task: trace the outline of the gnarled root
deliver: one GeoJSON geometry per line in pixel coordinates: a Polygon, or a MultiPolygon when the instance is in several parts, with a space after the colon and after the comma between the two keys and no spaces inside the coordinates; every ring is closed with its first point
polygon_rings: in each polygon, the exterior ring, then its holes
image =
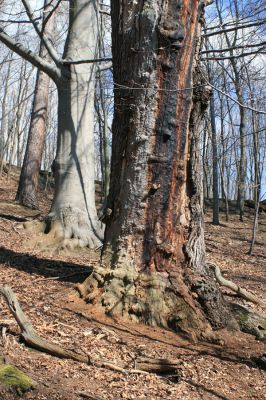
{"type": "Polygon", "coordinates": [[[221,273],[219,266],[213,263],[207,263],[208,266],[214,271],[216,279],[220,285],[226,287],[230,289],[246,300],[262,306],[266,306],[266,304],[260,299],[251,293],[246,290],[246,289],[242,288],[233,282],[224,278],[221,273]]]}
{"type": "Polygon", "coordinates": [[[59,250],[73,250],[76,248],[81,248],[88,247],[91,249],[99,248],[102,244],[100,239],[101,235],[91,229],[88,225],[82,224],[75,224],[74,220],[72,223],[66,224],[66,221],[63,222],[59,220],[47,220],[46,222],[32,221],[24,223],[24,228],[34,233],[45,233],[42,237],[33,238],[30,242],[31,246],[39,248],[43,250],[54,249],[59,250]]]}
{"type": "Polygon", "coordinates": [[[23,228],[26,230],[31,232],[32,233],[44,233],[46,228],[46,225],[44,221],[33,220],[31,221],[27,221],[23,223],[23,228]]]}
{"type": "Polygon", "coordinates": [[[167,273],[151,272],[138,272],[129,264],[125,265],[121,264],[113,268],[100,266],[96,266],[91,275],[81,285],[75,286],[79,293],[87,302],[97,305],[102,312],[114,316],[121,317],[134,323],[139,322],[154,326],[159,326],[183,333],[195,342],[199,339],[208,340],[217,342],[217,338],[210,325],[199,308],[197,308],[192,297],[189,293],[181,279],[176,291],[170,281],[167,273]]]}
{"type": "Polygon", "coordinates": [[[247,308],[238,304],[233,303],[229,305],[235,318],[238,321],[241,331],[251,334],[256,336],[256,338],[261,339],[265,338],[266,326],[266,316],[265,314],[248,310],[247,308]]]}

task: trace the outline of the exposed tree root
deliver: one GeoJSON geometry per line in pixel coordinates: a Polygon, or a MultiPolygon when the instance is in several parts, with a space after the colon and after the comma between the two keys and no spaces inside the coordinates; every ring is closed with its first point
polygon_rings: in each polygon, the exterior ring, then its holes
{"type": "Polygon", "coordinates": [[[77,395],[85,399],[92,400],[101,400],[103,399],[95,395],[89,393],[83,392],[77,392],[77,395]]]}
{"type": "Polygon", "coordinates": [[[217,343],[219,339],[212,329],[200,308],[196,306],[193,298],[189,292],[181,277],[169,277],[168,273],[152,272],[137,272],[134,267],[126,263],[126,266],[122,263],[115,268],[106,267],[97,265],[91,274],[83,283],[75,286],[84,300],[95,305],[104,313],[114,316],[118,316],[135,323],[142,323],[154,326],[159,326],[185,334],[193,341],[204,340],[217,343]]]}
{"type": "Polygon", "coordinates": [[[224,278],[221,273],[219,266],[213,263],[207,263],[208,266],[214,271],[216,279],[220,285],[228,288],[232,290],[236,293],[241,297],[256,304],[258,304],[262,306],[266,306],[265,302],[264,302],[260,299],[251,293],[246,290],[246,289],[242,288],[233,282],[224,278]]]}
{"type": "Polygon", "coordinates": [[[235,318],[238,321],[241,331],[254,335],[258,339],[264,339],[266,330],[266,316],[265,314],[248,310],[247,308],[238,304],[230,304],[230,307],[235,318]]]}
{"type": "MultiPolygon", "coordinates": [[[[137,273],[133,268],[120,266],[114,269],[97,265],[91,274],[83,283],[75,286],[84,300],[97,306],[104,312],[111,315],[118,315],[133,321],[170,328],[178,332],[186,333],[193,341],[204,340],[219,343],[219,338],[205,321],[202,316],[181,279],[175,282],[176,290],[169,285],[168,277],[159,273],[137,273]]],[[[263,338],[266,327],[266,316],[260,313],[252,312],[240,305],[226,303],[227,315],[226,327],[231,330],[240,330],[254,335],[258,338],[263,338]]],[[[202,294],[206,301],[212,301],[212,292],[216,288],[210,287],[211,293],[201,293],[208,283],[204,282],[199,287],[197,301],[202,294]]],[[[217,316],[210,314],[205,303],[201,305],[211,320],[217,316]]],[[[244,294],[250,298],[249,293],[244,290],[244,294]]],[[[215,308],[215,302],[210,305],[215,308]]]]}
{"type": "Polygon", "coordinates": [[[104,368],[123,373],[143,374],[147,373],[146,370],[136,369],[125,369],[124,366],[120,366],[114,363],[91,356],[83,355],[70,350],[66,350],[56,344],[41,338],[38,335],[34,330],[31,324],[22,310],[18,301],[14,293],[10,287],[6,286],[0,288],[0,292],[4,297],[10,310],[17,322],[21,330],[21,335],[25,342],[32,347],[36,348],[36,349],[57,357],[70,359],[100,368],[104,368]]]}
{"type": "Polygon", "coordinates": [[[23,227],[31,232],[36,233],[42,233],[44,234],[41,239],[39,237],[33,238],[30,242],[30,246],[38,248],[42,250],[47,250],[52,249],[60,251],[61,250],[67,250],[71,251],[77,248],[81,248],[88,247],[91,249],[97,248],[102,245],[100,240],[95,233],[90,231],[89,226],[86,230],[83,226],[80,232],[78,228],[71,227],[73,228],[67,230],[60,221],[46,221],[48,222],[40,221],[28,221],[23,224],[23,227]]]}
{"type": "Polygon", "coordinates": [[[45,231],[46,226],[45,222],[41,221],[33,220],[31,221],[27,221],[23,223],[23,227],[24,229],[33,233],[44,233],[45,231]]]}

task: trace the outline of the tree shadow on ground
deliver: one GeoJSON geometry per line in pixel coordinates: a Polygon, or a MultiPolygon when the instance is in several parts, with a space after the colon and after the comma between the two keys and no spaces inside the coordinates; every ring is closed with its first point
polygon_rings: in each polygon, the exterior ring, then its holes
{"type": "Polygon", "coordinates": [[[23,253],[15,252],[2,246],[0,248],[0,263],[12,268],[25,272],[29,274],[34,274],[42,276],[45,278],[56,278],[56,280],[61,281],[73,283],[79,283],[83,281],[86,277],[86,276],[92,272],[92,266],[85,266],[77,264],[71,262],[67,262],[59,260],[43,259],[27,253],[23,253]]]}
{"type": "MultiPolygon", "coordinates": [[[[176,357],[185,356],[183,351],[187,352],[187,356],[195,355],[200,356],[210,356],[218,359],[222,361],[231,362],[234,364],[240,364],[248,366],[250,368],[258,368],[258,366],[252,361],[248,355],[241,354],[238,347],[234,348],[202,341],[193,344],[189,336],[182,332],[178,332],[174,340],[160,337],[160,333],[157,332],[156,338],[153,333],[146,332],[146,326],[140,325],[139,329],[129,323],[128,325],[124,324],[120,319],[112,318],[108,317],[98,318],[88,312],[88,315],[82,313],[82,317],[89,321],[118,331],[124,334],[131,336],[135,339],[136,344],[139,337],[145,340],[159,343],[165,346],[169,346],[176,349],[177,351],[176,357]]],[[[79,312],[70,308],[66,308],[66,310],[71,311],[78,314],[79,312]]],[[[128,345],[127,340],[122,343],[123,344],[128,345]]],[[[168,331],[170,335],[173,333],[172,331],[168,331]]],[[[164,330],[164,332],[168,330],[164,330]]]]}
{"type": "Polygon", "coordinates": [[[0,215],[0,219],[1,218],[5,219],[9,221],[20,222],[25,222],[27,221],[27,217],[17,216],[10,214],[1,213],[0,215]]]}
{"type": "Polygon", "coordinates": [[[206,388],[204,385],[194,382],[191,380],[182,379],[186,382],[186,383],[192,386],[197,389],[198,393],[203,392],[205,393],[201,393],[204,397],[204,394],[212,395],[217,397],[219,399],[226,400],[230,400],[228,399],[230,398],[226,397],[220,393],[211,389],[206,388]]]}

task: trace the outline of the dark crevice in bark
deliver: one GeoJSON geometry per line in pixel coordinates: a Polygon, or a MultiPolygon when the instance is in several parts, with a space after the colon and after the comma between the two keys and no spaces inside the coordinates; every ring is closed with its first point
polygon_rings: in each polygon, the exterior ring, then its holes
{"type": "Polygon", "coordinates": [[[208,104],[210,88],[203,84],[199,70],[196,66],[200,43],[201,6],[193,2],[183,2],[180,9],[173,1],[168,2],[169,11],[160,8],[161,1],[130,5],[126,2],[122,2],[125,7],[124,14],[120,14],[121,1],[114,0],[112,4],[114,81],[118,84],[115,94],[115,102],[110,190],[107,204],[105,240],[101,263],[78,289],[83,297],[104,312],[138,322],[161,326],[184,332],[192,338],[213,338],[210,323],[215,329],[227,326],[229,321],[231,328],[237,329],[238,325],[223,298],[213,276],[205,265],[205,255],[201,164],[199,148],[199,135],[202,116],[208,104]],[[171,28],[179,23],[180,32],[171,28]],[[197,90],[186,90],[195,85],[197,90]],[[132,12],[131,18],[126,14],[132,12]]]}

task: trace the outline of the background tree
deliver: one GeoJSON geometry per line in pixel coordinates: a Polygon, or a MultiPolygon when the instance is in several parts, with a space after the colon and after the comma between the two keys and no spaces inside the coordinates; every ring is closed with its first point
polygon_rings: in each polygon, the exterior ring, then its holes
{"type": "MultiPolygon", "coordinates": [[[[229,200],[238,200],[241,215],[244,211],[244,200],[249,198],[255,200],[255,193],[252,193],[258,179],[258,159],[262,160],[265,126],[265,91],[261,90],[261,79],[265,79],[264,57],[265,51],[265,11],[261,1],[248,2],[244,1],[216,1],[208,8],[207,15],[208,22],[204,31],[205,46],[201,53],[201,59],[211,65],[211,75],[209,80],[214,90],[214,102],[217,136],[219,173],[220,177],[219,195],[224,198],[226,205],[229,200]],[[252,96],[251,94],[249,77],[252,77],[252,96]],[[258,124],[259,119],[260,129],[254,129],[254,123],[258,124]],[[253,119],[256,114],[257,122],[253,119]],[[254,133],[260,130],[260,134],[254,133]],[[257,146],[258,141],[261,145],[257,146]]],[[[204,159],[207,164],[204,171],[210,163],[211,155],[204,147],[204,159]]],[[[205,187],[207,181],[205,176],[205,187]]]]}
{"type": "MultiPolygon", "coordinates": [[[[21,204],[34,209],[38,209],[38,204],[37,191],[39,183],[39,175],[45,138],[47,119],[49,92],[49,76],[44,72],[39,70],[37,74],[32,110],[27,143],[24,159],[19,182],[18,190],[16,196],[16,200],[21,204]]],[[[56,2],[45,0],[44,2],[43,19],[43,27],[41,35],[45,34],[49,41],[53,42],[54,8],[56,2]]],[[[50,62],[50,57],[43,42],[41,41],[39,56],[50,62]]]]}
{"type": "Polygon", "coordinates": [[[37,33],[41,38],[52,60],[53,64],[29,50],[10,36],[1,27],[0,34],[0,41],[12,50],[54,79],[58,92],[58,133],[56,157],[53,166],[53,170],[55,178],[55,193],[48,220],[48,228],[51,232],[51,236],[66,240],[66,245],[71,238],[73,245],[95,247],[99,246],[101,235],[95,204],[94,181],[94,139],[93,135],[94,117],[95,60],[98,55],[97,20],[98,12],[98,1],[75,0],[69,1],[69,22],[67,38],[64,47],[63,58],[60,57],[52,44],[44,34],[42,35],[36,22],[33,13],[27,0],[22,0],[25,10],[37,33]]]}

